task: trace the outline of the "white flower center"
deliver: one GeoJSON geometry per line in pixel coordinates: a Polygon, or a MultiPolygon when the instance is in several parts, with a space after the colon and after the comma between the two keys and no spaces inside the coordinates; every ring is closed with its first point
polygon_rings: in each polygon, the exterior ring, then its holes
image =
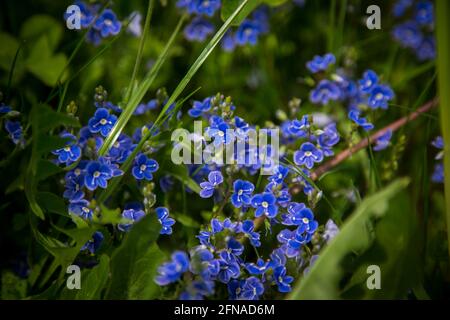
{"type": "Polygon", "coordinates": [[[377,93],[379,94],[376,94],[375,98],[378,100],[382,100],[383,98],[383,94],[381,93],[377,93]]]}
{"type": "Polygon", "coordinates": [[[144,163],[143,165],[140,166],[140,170],[143,171],[145,171],[147,167],[144,163]]]}
{"type": "Polygon", "coordinates": [[[94,179],[95,178],[98,178],[99,177],[101,173],[99,171],[95,171],[93,174],[94,179]]]}
{"type": "Polygon", "coordinates": [[[302,219],[302,220],[304,224],[305,224],[309,223],[309,219],[305,217],[302,219]]]}
{"type": "Polygon", "coordinates": [[[310,151],[306,151],[305,154],[306,157],[311,157],[312,156],[312,152],[310,151]]]}
{"type": "Polygon", "coordinates": [[[84,213],[89,213],[90,212],[89,208],[86,207],[82,207],[82,211],[86,212],[84,213]]]}
{"type": "Polygon", "coordinates": [[[107,19],[104,21],[105,25],[110,26],[112,25],[112,21],[109,19],[107,19]]]}
{"type": "Polygon", "coordinates": [[[100,120],[100,124],[104,125],[107,124],[107,120],[103,118],[103,119],[100,120]]]}
{"type": "Polygon", "coordinates": [[[224,136],[224,132],[220,131],[218,132],[218,136],[223,137],[224,136]]]}
{"type": "Polygon", "coordinates": [[[264,208],[268,208],[269,205],[268,202],[264,201],[262,203],[262,207],[264,208]]]}
{"type": "Polygon", "coordinates": [[[67,152],[71,151],[70,150],[70,147],[68,146],[67,146],[63,149],[67,152]]]}
{"type": "Polygon", "coordinates": [[[239,190],[238,193],[238,195],[242,195],[243,194],[243,190],[239,190]]]}

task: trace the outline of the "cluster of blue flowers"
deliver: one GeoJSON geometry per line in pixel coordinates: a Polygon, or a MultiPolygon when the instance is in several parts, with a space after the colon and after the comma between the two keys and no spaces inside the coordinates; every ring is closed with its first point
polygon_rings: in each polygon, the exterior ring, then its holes
{"type": "Polygon", "coordinates": [[[417,58],[422,61],[435,59],[436,53],[436,48],[435,39],[433,34],[434,26],[434,7],[432,1],[424,0],[417,1],[411,0],[397,0],[393,7],[393,13],[396,18],[406,17],[406,21],[394,27],[392,34],[395,40],[399,42],[403,47],[412,49],[417,58]]]}
{"type": "MultiPolygon", "coordinates": [[[[310,101],[314,104],[322,105],[326,106],[332,102],[339,102],[348,105],[348,117],[356,127],[360,127],[365,131],[370,131],[374,129],[374,126],[363,114],[379,109],[385,110],[389,108],[389,103],[394,97],[394,93],[389,85],[381,83],[380,78],[374,70],[367,70],[363,73],[362,78],[355,81],[346,75],[339,69],[335,74],[331,71],[336,61],[333,54],[328,53],[323,56],[316,56],[306,64],[307,68],[319,81],[310,93],[310,101]]],[[[388,131],[379,137],[374,148],[377,151],[383,150],[389,146],[392,135],[392,131],[388,131]]],[[[321,155],[312,144],[306,144],[304,151],[313,156],[309,159],[308,168],[312,167],[312,162],[319,162],[323,159],[321,155]]]]}
{"type": "MultiPolygon", "coordinates": [[[[122,24],[115,14],[111,9],[107,8],[100,12],[102,5],[100,4],[88,4],[82,1],[77,1],[74,3],[80,10],[80,25],[81,29],[88,29],[87,41],[95,45],[99,45],[104,38],[117,35],[120,31],[122,27],[122,24]]],[[[65,19],[69,18],[70,14],[66,13],[64,17],[65,19]]]]}
{"type": "MultiPolygon", "coordinates": [[[[266,165],[262,159],[252,164],[239,164],[228,166],[218,162],[201,165],[188,165],[190,176],[201,186],[200,197],[206,199],[213,198],[214,202],[220,203],[222,208],[212,212],[212,217],[207,227],[201,230],[197,236],[200,244],[187,252],[177,251],[172,256],[172,260],[160,265],[155,282],[162,286],[170,285],[182,279],[191,279],[185,286],[179,299],[201,299],[211,296],[218,290],[218,286],[226,285],[230,299],[239,299],[252,300],[261,298],[266,293],[273,295],[274,292],[286,293],[291,291],[291,284],[301,267],[306,268],[311,257],[305,247],[309,245],[316,234],[320,239],[322,231],[318,232],[318,224],[311,208],[304,203],[292,201],[290,186],[301,183],[307,195],[312,195],[314,189],[305,179],[313,165],[334,154],[333,149],[340,140],[335,123],[331,122],[320,128],[315,124],[311,124],[313,116],[305,116],[300,120],[294,120],[282,125],[293,138],[292,142],[302,138],[307,140],[293,156],[297,167],[279,164],[274,167],[273,174],[267,177],[266,183],[257,188],[251,181],[240,178],[240,172],[246,176],[253,175],[266,165]],[[266,220],[266,229],[277,233],[277,242],[265,259],[259,256],[249,262],[244,254],[246,242],[257,251],[262,244],[262,235],[257,230],[257,220],[266,220]],[[302,170],[302,174],[297,173],[298,169],[302,170]],[[224,212],[231,212],[231,217],[224,212]],[[291,269],[290,264],[297,266],[291,269]]],[[[210,125],[205,129],[204,136],[194,137],[203,143],[210,137],[213,145],[226,145],[240,141],[247,141],[250,132],[256,128],[234,114],[235,106],[230,99],[218,94],[199,101],[194,101],[187,115],[196,119],[202,119],[210,125]]],[[[339,228],[331,221],[326,229],[327,235],[322,238],[324,243],[335,236],[339,228]]],[[[167,177],[159,184],[166,185],[167,177]]],[[[242,158],[248,160],[247,154],[242,158]]]]}
{"type": "Polygon", "coordinates": [[[436,163],[434,167],[434,171],[432,175],[432,181],[436,183],[444,183],[444,169],[443,160],[444,150],[443,152],[444,146],[444,142],[442,136],[438,136],[432,143],[433,146],[439,150],[440,150],[438,154],[435,156],[435,160],[439,161],[436,163]]]}
{"type": "MultiPolygon", "coordinates": [[[[105,156],[98,157],[98,151],[117,120],[117,116],[113,112],[120,113],[120,109],[110,102],[105,100],[107,95],[105,90],[101,87],[96,89],[95,102],[96,109],[87,126],[81,128],[77,136],[70,132],[64,131],[59,134],[66,142],[65,146],[52,152],[56,156],[55,163],[65,166],[69,169],[65,176],[65,190],[63,195],[69,202],[69,213],[87,221],[91,221],[98,218],[99,209],[95,200],[95,191],[100,188],[105,189],[111,179],[124,174],[118,167],[128,158],[141,138],[142,130],[148,130],[148,125],[137,129],[133,138],[122,132],[116,142],[105,156]]],[[[144,191],[148,182],[153,181],[153,175],[159,168],[158,162],[150,158],[148,154],[154,150],[150,149],[145,152],[139,154],[135,157],[131,173],[139,187],[143,190],[144,200],[146,195],[144,191]]],[[[139,203],[130,203],[125,205],[124,209],[121,215],[123,222],[117,226],[120,231],[126,232],[131,229],[133,225],[151,211],[139,203]]],[[[175,220],[169,217],[168,208],[160,207],[153,210],[162,227],[160,234],[171,234],[175,220]]],[[[104,236],[96,233],[93,239],[84,246],[83,250],[88,250],[93,254],[104,236]]]]}
{"type": "MultiPolygon", "coordinates": [[[[204,42],[215,30],[215,26],[212,21],[215,14],[220,11],[221,5],[221,0],[178,0],[177,7],[181,8],[194,16],[191,22],[185,27],[184,32],[185,38],[190,41],[195,41],[204,42]]],[[[265,34],[269,31],[268,18],[268,12],[267,8],[262,8],[255,11],[250,18],[246,19],[240,24],[235,31],[229,30],[225,35],[222,41],[222,48],[226,51],[233,51],[238,46],[243,46],[248,44],[252,45],[256,44],[260,35],[265,34]]]]}

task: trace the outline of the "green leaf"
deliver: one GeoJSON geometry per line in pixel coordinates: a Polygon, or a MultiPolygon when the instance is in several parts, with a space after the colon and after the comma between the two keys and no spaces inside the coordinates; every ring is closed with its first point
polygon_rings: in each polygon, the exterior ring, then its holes
{"type": "Polygon", "coordinates": [[[154,281],[158,267],[165,257],[158,247],[156,243],[161,227],[154,214],[145,217],[132,227],[131,231],[127,234],[120,247],[116,249],[111,258],[111,282],[106,294],[106,299],[152,299],[157,297],[160,291],[159,287],[154,281]]]}
{"type": "Polygon", "coordinates": [[[100,257],[98,265],[91,269],[86,269],[82,271],[81,276],[81,289],[73,290],[69,290],[65,285],[60,294],[57,295],[57,298],[63,299],[76,300],[98,300],[102,298],[102,294],[108,282],[110,274],[110,258],[106,255],[102,254],[100,257]]]}
{"type": "Polygon", "coordinates": [[[38,182],[46,179],[63,171],[61,168],[54,163],[50,161],[42,159],[38,160],[37,169],[36,181],[38,182]]]}
{"type": "Polygon", "coordinates": [[[10,68],[13,63],[16,52],[19,47],[19,41],[10,35],[6,33],[2,32],[0,32],[0,43],[2,44],[0,47],[0,68],[4,69],[5,71],[9,71],[10,68]]]}
{"type": "Polygon", "coordinates": [[[52,17],[47,15],[34,15],[24,22],[22,26],[20,34],[20,38],[29,42],[32,40],[38,39],[44,37],[47,39],[48,45],[51,52],[54,52],[61,39],[63,31],[63,24],[52,17]]]}
{"type": "Polygon", "coordinates": [[[60,197],[50,192],[38,192],[36,198],[37,202],[39,203],[40,207],[44,209],[45,211],[58,214],[63,216],[68,217],[68,210],[64,200],[60,197]]]}
{"type": "MultiPolygon", "coordinates": [[[[409,248],[410,243],[404,239],[409,235],[398,230],[398,219],[408,224],[408,219],[412,219],[411,212],[400,210],[392,204],[396,201],[399,194],[409,184],[409,179],[404,178],[396,181],[377,193],[366,198],[346,222],[339,233],[323,250],[307,275],[298,281],[288,299],[339,299],[341,290],[340,285],[342,280],[349,276],[345,272],[342,264],[350,257],[363,258],[372,255],[369,249],[378,250],[372,246],[390,231],[389,239],[395,242],[386,246],[397,245],[400,252],[409,248]],[[381,219],[386,219],[387,226],[376,223],[381,219]],[[395,210],[399,211],[400,217],[395,214],[395,210]],[[393,236],[398,236],[393,240],[393,236]]],[[[364,279],[361,275],[362,271],[367,271],[361,267],[355,272],[353,280],[357,283],[367,279],[367,273],[364,279]]],[[[394,256],[386,258],[389,263],[393,263],[398,257],[394,256]]],[[[369,264],[382,264],[379,260],[369,264]]]]}
{"type": "Polygon", "coordinates": [[[56,83],[62,71],[64,70],[67,63],[67,57],[63,54],[59,54],[53,55],[51,46],[49,38],[43,35],[34,45],[31,50],[31,52],[26,62],[27,68],[30,72],[47,85],[52,86],[56,85],[56,83]]]}
{"type": "Polygon", "coordinates": [[[0,298],[3,300],[15,300],[22,299],[26,297],[27,287],[27,279],[22,279],[18,276],[12,272],[6,270],[1,273],[1,289],[0,298]]]}

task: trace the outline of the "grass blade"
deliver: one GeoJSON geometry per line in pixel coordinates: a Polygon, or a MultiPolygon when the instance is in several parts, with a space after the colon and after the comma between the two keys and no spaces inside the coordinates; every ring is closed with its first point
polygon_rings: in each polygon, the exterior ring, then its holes
{"type": "Polygon", "coordinates": [[[150,71],[148,73],[136,91],[131,97],[124,110],[101,147],[99,151],[99,156],[105,155],[113,145],[128,122],[138,105],[142,100],[148,90],[153,83],[157,76],[168,55],[168,52],[174,41],[185,19],[184,15],[180,20],[175,30],[171,36],[165,47],[150,71]]]}
{"type": "Polygon", "coordinates": [[[152,14],[154,5],[154,0],[149,0],[145,23],[144,24],[144,29],[140,42],[138,50],[137,56],[129,86],[125,95],[125,102],[126,104],[129,100],[133,90],[134,84],[140,64],[142,59],[142,55],[145,42],[147,37],[151,19],[152,14]]]}
{"type": "MultiPolygon", "coordinates": [[[[241,11],[252,1],[250,0],[244,0],[236,9],[233,13],[221,27],[203,50],[202,52],[175,89],[158,116],[151,128],[142,138],[139,143],[123,164],[121,168],[125,173],[129,170],[133,161],[136,156],[142,149],[145,143],[152,135],[155,129],[161,124],[165,114],[169,108],[177,99],[186,87],[192,78],[210,55],[223,37],[241,11]]],[[[100,196],[100,201],[104,201],[113,191],[118,185],[122,177],[122,176],[115,178],[105,191],[100,196]]],[[[111,138],[111,142],[116,140],[118,136],[114,138],[111,138]]],[[[143,83],[138,91],[145,86],[143,83]]],[[[131,105],[133,99],[129,101],[131,105]]],[[[108,138],[112,137],[111,133],[108,138]]],[[[105,146],[107,141],[105,141],[104,146],[105,146]]],[[[132,96],[134,97],[138,94],[132,96]]]]}
{"type": "Polygon", "coordinates": [[[438,56],[437,62],[438,70],[439,94],[442,132],[444,141],[444,169],[445,191],[446,214],[447,226],[448,247],[449,255],[450,257],[450,92],[448,89],[450,82],[450,62],[449,58],[450,54],[450,22],[449,18],[450,12],[450,2],[447,0],[436,0],[436,25],[438,56]]]}

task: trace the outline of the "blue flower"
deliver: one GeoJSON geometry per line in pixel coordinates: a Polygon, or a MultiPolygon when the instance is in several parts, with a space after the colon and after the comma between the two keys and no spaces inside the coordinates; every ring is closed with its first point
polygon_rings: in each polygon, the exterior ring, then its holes
{"type": "Polygon", "coordinates": [[[172,227],[175,223],[174,219],[169,217],[169,212],[167,208],[163,207],[159,207],[155,209],[155,210],[158,220],[162,226],[162,228],[160,232],[160,234],[164,234],[168,235],[172,234],[172,227]]]}
{"type": "Polygon", "coordinates": [[[318,137],[317,141],[319,145],[325,156],[329,157],[334,155],[334,150],[333,152],[332,147],[338,143],[340,139],[339,133],[338,132],[336,128],[336,123],[330,123],[323,129],[323,133],[318,137]]]}
{"type": "Polygon", "coordinates": [[[111,148],[108,153],[108,157],[115,162],[119,163],[123,163],[128,157],[132,152],[135,146],[132,140],[128,135],[121,133],[119,137],[111,148]]]}
{"type": "Polygon", "coordinates": [[[299,138],[303,138],[307,136],[308,132],[308,130],[310,127],[309,117],[305,114],[300,121],[296,119],[290,122],[288,127],[289,133],[299,138]]]}
{"type": "Polygon", "coordinates": [[[63,148],[52,151],[53,154],[58,156],[58,162],[61,163],[65,163],[68,165],[78,160],[81,156],[81,148],[74,142],[76,142],[76,138],[72,134],[65,132],[60,135],[61,137],[67,141],[68,141],[67,145],[63,148]]]}
{"type": "Polygon", "coordinates": [[[421,1],[416,5],[415,21],[422,25],[432,25],[434,22],[434,12],[433,3],[430,1],[421,1]]]}
{"type": "Polygon", "coordinates": [[[436,137],[434,141],[432,143],[433,146],[438,149],[444,149],[444,141],[442,136],[437,136],[439,137],[436,137]]]}
{"type": "Polygon", "coordinates": [[[158,107],[158,100],[154,99],[153,99],[146,103],[142,103],[138,105],[133,114],[134,115],[142,115],[146,113],[147,111],[155,109],[158,107]]]}
{"type": "Polygon", "coordinates": [[[252,45],[254,45],[257,43],[258,37],[261,32],[261,31],[258,24],[253,21],[246,19],[241,24],[236,32],[235,36],[236,42],[240,45],[244,45],[248,43],[252,45]]]}
{"type": "Polygon", "coordinates": [[[5,123],[5,128],[8,133],[10,138],[13,142],[16,145],[23,142],[23,132],[22,127],[19,121],[11,121],[7,120],[5,123]]]}
{"type": "Polygon", "coordinates": [[[141,154],[136,157],[134,167],[133,165],[132,172],[133,176],[138,180],[140,180],[144,179],[150,181],[154,178],[153,177],[152,173],[156,172],[157,171],[159,167],[158,163],[154,160],[153,159],[149,159],[146,155],[142,154],[141,154]]]}
{"type": "Polygon", "coordinates": [[[383,85],[376,85],[371,91],[370,95],[368,99],[368,104],[371,108],[375,109],[379,108],[386,109],[388,108],[388,102],[394,98],[394,93],[390,87],[383,85]]]}
{"type": "Polygon", "coordinates": [[[274,269],[280,266],[285,266],[287,260],[283,250],[280,248],[276,248],[278,249],[273,250],[270,256],[270,261],[268,265],[268,267],[274,269]]]}
{"type": "Polygon", "coordinates": [[[116,35],[120,32],[121,28],[121,23],[117,18],[115,14],[112,10],[108,9],[107,9],[102,12],[102,13],[97,19],[94,24],[94,28],[99,31],[101,36],[104,38],[111,35],[116,35]]]}
{"type": "Polygon", "coordinates": [[[86,41],[89,43],[91,43],[95,46],[97,46],[101,44],[102,38],[100,32],[93,28],[92,28],[88,30],[86,37],[86,41]]]}
{"type": "Polygon", "coordinates": [[[229,238],[227,242],[227,246],[226,251],[229,253],[235,255],[233,256],[238,256],[242,254],[244,249],[244,247],[240,242],[235,239],[231,237],[232,238],[229,238]]]}
{"type": "Polygon", "coordinates": [[[232,280],[228,282],[227,286],[227,290],[229,295],[229,299],[232,300],[238,300],[240,297],[242,290],[243,286],[245,282],[244,280],[232,280]]]}
{"type": "Polygon", "coordinates": [[[174,184],[174,182],[172,176],[168,175],[164,175],[166,176],[161,177],[159,181],[160,186],[162,191],[165,193],[169,192],[172,188],[174,184]]]}
{"type": "Polygon", "coordinates": [[[431,60],[435,59],[436,55],[436,46],[435,39],[431,36],[424,38],[424,39],[416,50],[416,55],[418,59],[422,61],[427,60],[431,60]]]}
{"type": "Polygon", "coordinates": [[[118,228],[120,231],[127,232],[132,228],[133,223],[137,222],[142,219],[145,215],[144,211],[143,210],[135,209],[130,209],[123,210],[122,217],[125,219],[129,221],[130,222],[118,224],[118,228]]]}
{"type": "Polygon", "coordinates": [[[65,177],[65,190],[63,194],[63,198],[69,199],[69,201],[76,201],[80,200],[84,197],[84,193],[82,188],[84,184],[85,177],[84,172],[80,167],[68,172],[65,177]]]}
{"type": "Polygon", "coordinates": [[[277,215],[278,211],[278,208],[276,204],[276,200],[275,196],[271,193],[265,192],[265,193],[254,195],[251,201],[252,206],[256,209],[255,212],[255,217],[259,217],[263,215],[267,216],[269,218],[273,218],[277,215]]]}
{"type": "Polygon", "coordinates": [[[186,38],[190,41],[198,41],[203,42],[208,36],[214,32],[214,27],[211,23],[206,20],[201,18],[202,17],[197,17],[192,20],[192,21],[184,30],[184,34],[186,38]]]}
{"type": "Polygon", "coordinates": [[[205,246],[210,248],[214,248],[213,247],[210,241],[211,241],[211,237],[212,233],[207,231],[203,231],[205,230],[201,231],[200,231],[199,235],[196,236],[197,239],[199,239],[200,243],[205,246]]]}
{"type": "Polygon", "coordinates": [[[233,141],[234,137],[233,133],[231,131],[227,132],[227,130],[231,128],[230,127],[226,122],[221,122],[220,124],[214,125],[205,129],[205,131],[206,135],[212,139],[215,146],[217,147],[223,144],[228,144],[233,141]]]}
{"type": "Polygon", "coordinates": [[[323,71],[327,70],[330,65],[335,64],[336,60],[335,56],[330,53],[328,53],[323,56],[316,55],[311,61],[307,62],[306,66],[310,72],[315,73],[320,72],[318,71],[323,71]]]}
{"type": "Polygon", "coordinates": [[[220,171],[213,171],[209,173],[208,178],[208,182],[203,182],[199,184],[202,189],[200,192],[200,197],[205,198],[209,198],[213,195],[215,188],[223,182],[223,177],[220,171]]]}
{"type": "Polygon", "coordinates": [[[313,144],[309,142],[304,142],[306,143],[303,143],[299,150],[294,153],[294,161],[296,165],[304,165],[309,169],[313,168],[314,164],[315,163],[319,163],[323,161],[324,156],[322,151],[314,146],[313,144]]]}
{"type": "Polygon", "coordinates": [[[231,279],[235,279],[239,277],[240,273],[240,267],[237,258],[232,254],[226,251],[221,251],[219,254],[219,262],[220,270],[217,276],[218,280],[224,283],[228,283],[231,279]]]}
{"type": "Polygon", "coordinates": [[[188,112],[189,116],[195,118],[199,117],[202,113],[207,112],[211,109],[211,98],[207,97],[209,98],[205,98],[203,101],[194,101],[193,106],[188,112]]]}
{"type": "MultiPolygon", "coordinates": [[[[96,12],[96,11],[94,6],[87,5],[87,4],[81,1],[76,1],[75,4],[80,10],[80,25],[82,29],[88,28],[91,23],[92,23],[94,18],[95,18],[96,12]]],[[[65,13],[63,17],[67,20],[68,19],[70,15],[69,13],[65,13]]]]}
{"type": "Polygon", "coordinates": [[[283,183],[284,179],[288,176],[289,172],[289,168],[280,165],[276,167],[276,168],[273,175],[268,178],[269,181],[275,183],[275,184],[279,184],[283,183]]]}
{"type": "Polygon", "coordinates": [[[362,93],[370,93],[374,87],[378,84],[378,75],[372,70],[367,70],[363,75],[362,79],[358,81],[359,85],[359,89],[360,89],[362,93]]]}
{"type": "Polygon", "coordinates": [[[155,279],[155,281],[158,285],[163,286],[167,285],[180,279],[183,273],[189,269],[189,259],[187,253],[180,251],[174,252],[171,257],[172,261],[162,264],[158,269],[158,275],[155,279]]]}
{"type": "Polygon", "coordinates": [[[350,120],[351,120],[359,126],[361,126],[365,131],[369,131],[373,129],[374,127],[374,125],[370,123],[365,119],[367,118],[361,118],[360,116],[360,112],[356,110],[353,110],[349,112],[348,116],[350,120]]]}
{"type": "Polygon", "coordinates": [[[444,167],[442,163],[440,163],[435,165],[433,174],[432,175],[432,181],[435,183],[444,183],[444,167]]]}
{"type": "Polygon", "coordinates": [[[297,233],[301,233],[306,232],[312,234],[317,230],[318,226],[318,222],[314,219],[314,215],[312,211],[303,204],[296,204],[289,206],[288,211],[290,213],[289,222],[293,225],[298,226],[297,233]]]}
{"type": "Polygon", "coordinates": [[[413,21],[409,21],[395,27],[392,33],[394,38],[399,42],[402,46],[415,49],[421,44],[423,39],[423,35],[417,23],[413,21]]]}
{"type": "Polygon", "coordinates": [[[93,216],[93,211],[89,207],[89,203],[87,200],[81,199],[82,200],[71,202],[69,205],[69,214],[73,214],[82,218],[91,220],[93,216]]]}
{"type": "Polygon", "coordinates": [[[310,101],[315,104],[319,104],[326,105],[330,100],[335,101],[339,99],[341,95],[341,91],[339,87],[333,82],[325,79],[320,81],[316,88],[311,91],[310,96],[310,101]]]}
{"type": "Polygon", "coordinates": [[[107,136],[114,125],[116,123],[117,117],[114,115],[109,114],[108,110],[104,108],[101,108],[97,109],[93,117],[89,120],[88,125],[89,129],[92,133],[96,133],[100,132],[105,138],[107,136]]]}
{"type": "Polygon", "coordinates": [[[249,205],[251,201],[251,196],[254,190],[254,185],[250,182],[238,179],[234,182],[233,186],[233,190],[234,192],[231,197],[231,201],[233,205],[237,208],[241,208],[244,205],[249,205]]]}
{"type": "Polygon", "coordinates": [[[89,190],[94,191],[97,187],[106,188],[107,186],[107,181],[113,176],[113,172],[111,168],[106,164],[102,163],[98,161],[91,161],[86,167],[85,181],[85,185],[89,190]]]}
{"type": "Polygon", "coordinates": [[[300,233],[296,230],[292,231],[288,229],[284,229],[277,234],[277,239],[279,243],[283,244],[282,249],[284,253],[287,257],[293,257],[298,256],[301,246],[307,243],[311,240],[311,233],[300,233]]]}
{"type": "Polygon", "coordinates": [[[97,231],[93,234],[93,238],[90,240],[85,244],[83,246],[80,251],[88,250],[92,253],[90,254],[95,254],[100,247],[103,241],[104,237],[102,233],[98,231],[97,231]]]}
{"type": "Polygon", "coordinates": [[[212,17],[216,11],[220,8],[221,4],[221,0],[190,0],[191,3],[189,7],[190,8],[190,12],[207,15],[207,16],[212,17]]]}
{"type": "Polygon", "coordinates": [[[12,108],[9,106],[2,104],[0,104],[0,114],[5,114],[10,112],[11,110],[12,112],[12,108]]]}
{"type": "Polygon", "coordinates": [[[332,240],[339,232],[339,228],[338,227],[334,222],[333,220],[329,219],[326,224],[325,227],[324,233],[323,234],[323,238],[328,242],[332,240]]]}
{"type": "Polygon", "coordinates": [[[378,137],[376,141],[376,145],[373,148],[374,151],[380,151],[385,149],[390,145],[390,141],[392,136],[392,132],[393,131],[389,130],[382,135],[378,137]]]}
{"type": "Polygon", "coordinates": [[[130,14],[129,19],[131,19],[127,28],[127,31],[131,34],[136,37],[140,37],[142,33],[142,25],[141,23],[142,19],[142,15],[137,11],[135,11],[130,14]]]}
{"type": "Polygon", "coordinates": [[[235,37],[230,29],[225,33],[221,42],[221,46],[224,51],[229,52],[233,51],[234,50],[236,46],[236,42],[235,37]]]}
{"type": "Polygon", "coordinates": [[[244,234],[249,240],[252,246],[257,247],[261,246],[260,235],[259,233],[254,231],[254,222],[251,220],[246,220],[240,224],[237,231],[238,232],[244,233],[244,234]]]}
{"type": "Polygon", "coordinates": [[[279,292],[286,293],[291,291],[291,288],[290,283],[292,283],[294,279],[294,278],[288,275],[286,275],[286,269],[284,266],[280,266],[276,268],[275,267],[273,277],[278,287],[279,292]]]}
{"type": "Polygon", "coordinates": [[[259,258],[256,263],[247,263],[246,266],[247,271],[252,275],[260,275],[264,274],[267,270],[269,266],[269,263],[264,261],[263,259],[259,258]]]}
{"type": "Polygon", "coordinates": [[[314,188],[303,176],[304,175],[305,176],[309,178],[311,177],[311,175],[310,171],[305,168],[300,169],[303,173],[303,175],[300,175],[302,174],[297,175],[293,180],[293,182],[297,182],[303,186],[303,190],[306,195],[309,195],[314,189],[314,188]]]}
{"type": "Polygon", "coordinates": [[[258,278],[254,277],[249,277],[245,282],[242,287],[242,291],[240,295],[240,299],[247,300],[258,300],[260,296],[264,293],[264,287],[260,280],[258,278]]]}
{"type": "Polygon", "coordinates": [[[399,17],[404,15],[407,9],[413,4],[413,0],[399,0],[395,2],[393,9],[393,13],[395,17],[399,17]]]}

